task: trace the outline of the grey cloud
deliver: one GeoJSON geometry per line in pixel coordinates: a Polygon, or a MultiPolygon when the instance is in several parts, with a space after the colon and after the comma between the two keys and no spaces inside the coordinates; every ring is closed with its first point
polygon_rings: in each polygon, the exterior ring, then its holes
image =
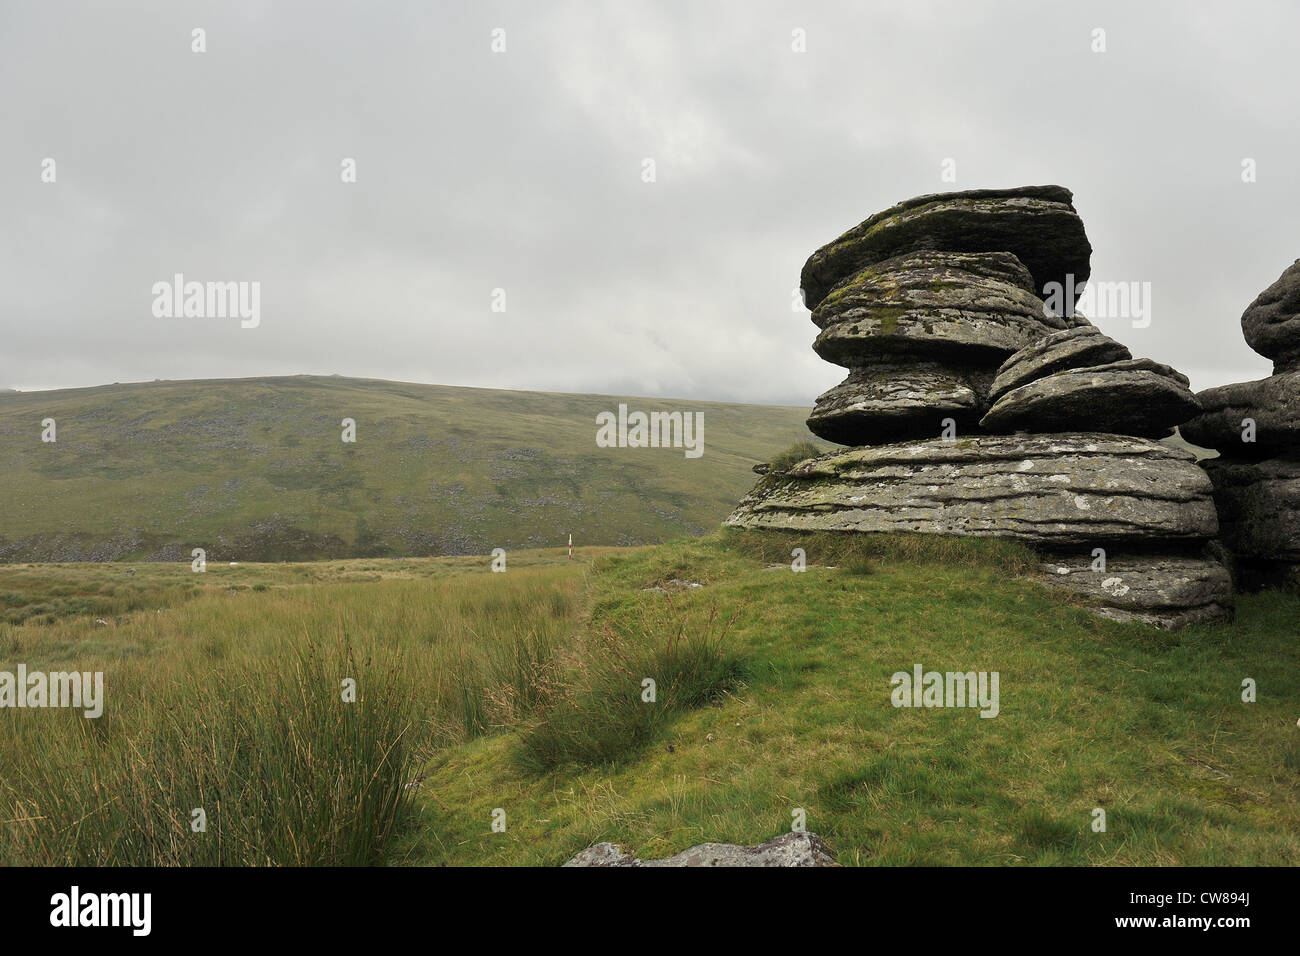
{"type": "Polygon", "coordinates": [[[1290,218],[1300,196],[1293,50],[1300,12],[1276,3],[1050,5],[1038,3],[378,3],[48,4],[18,0],[0,12],[0,202],[8,226],[0,247],[0,386],[70,386],[122,381],[320,372],[457,384],[806,404],[843,375],[812,355],[813,325],[789,303],[809,252],[876,210],[912,195],[952,188],[1059,182],[1072,188],[1094,246],[1094,278],[1153,283],[1152,326],[1098,320],[1135,351],[1183,369],[1197,388],[1268,374],[1270,364],[1246,348],[1236,321],[1246,304],[1300,254],[1290,218]],[[264,319],[255,331],[223,319],[154,319],[149,287],[177,272],[198,280],[260,280],[264,319]],[[357,158],[358,184],[339,183],[341,158],[357,158]],[[190,29],[207,29],[208,53],[189,53],[190,29]],[[40,160],[58,161],[58,184],[39,183],[40,160]],[[1240,182],[1241,158],[1257,159],[1259,182],[1240,182]],[[507,30],[507,53],[489,52],[492,28],[507,30]],[[938,178],[945,157],[957,160],[956,187],[938,178]],[[1107,53],[1089,52],[1094,27],[1107,30],[1107,53]],[[488,310],[495,287],[507,289],[508,312],[488,310]],[[790,51],[792,29],[806,29],[808,53],[790,51]],[[644,157],[656,159],[658,182],[640,181],[644,157]]]}

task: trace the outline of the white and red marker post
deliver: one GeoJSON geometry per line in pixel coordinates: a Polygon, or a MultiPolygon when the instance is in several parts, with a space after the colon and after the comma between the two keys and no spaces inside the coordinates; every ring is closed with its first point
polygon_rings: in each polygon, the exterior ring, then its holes
{"type": "Polygon", "coordinates": [[[568,542],[568,558],[571,560],[573,556],[573,541],[572,534],[570,532],[568,542]]]}

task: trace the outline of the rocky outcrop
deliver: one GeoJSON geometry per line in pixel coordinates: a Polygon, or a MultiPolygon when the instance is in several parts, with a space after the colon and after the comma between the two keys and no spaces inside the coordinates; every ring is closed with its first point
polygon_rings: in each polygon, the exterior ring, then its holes
{"type": "Polygon", "coordinates": [[[1249,588],[1278,585],[1300,587],[1300,259],[1250,304],[1240,320],[1248,345],[1275,363],[1275,374],[1265,379],[1208,389],[1197,395],[1203,412],[1182,426],[1181,432],[1190,442],[1219,451],[1220,457],[1202,462],[1213,483],[1216,503],[1221,518],[1223,543],[1233,552],[1240,585],[1249,588]]]}
{"type": "Polygon", "coordinates": [[[1052,331],[1067,328],[1062,318],[1048,314],[1043,302],[1035,293],[1032,277],[1017,258],[1009,253],[960,254],[923,251],[902,255],[865,269],[845,279],[813,310],[813,322],[822,330],[813,348],[825,360],[850,368],[880,357],[919,357],[994,364],[1052,331]]]}
{"type": "Polygon", "coordinates": [[[565,867],[824,867],[837,865],[833,856],[819,836],[811,833],[791,832],[755,846],[709,843],[699,845],[664,859],[642,860],[624,852],[614,843],[600,843],[582,851],[566,863],[565,867]]]}
{"type": "Polygon", "coordinates": [[[1300,370],[1273,375],[1265,379],[1216,387],[1197,393],[1202,412],[1183,425],[1181,431],[1184,437],[1195,444],[1220,451],[1226,458],[1257,459],[1286,454],[1300,448],[1300,370]]]}
{"type": "Polygon", "coordinates": [[[1131,359],[1132,355],[1126,347],[1103,334],[1093,326],[1086,325],[1051,333],[1015,353],[999,367],[990,389],[989,400],[995,401],[1007,392],[1054,373],[1071,369],[1102,365],[1131,359]]]}
{"type": "Polygon", "coordinates": [[[1110,432],[1152,438],[1167,437],[1176,426],[1201,410],[1189,387],[1188,379],[1170,367],[1147,359],[1131,359],[1082,368],[1068,368],[1034,380],[1002,393],[979,424],[994,434],[1018,431],[1067,431],[1110,432]]]}
{"type": "Polygon", "coordinates": [[[1218,532],[1210,482],[1191,454],[1152,441],[1115,435],[1039,435],[1031,436],[977,436],[948,441],[937,439],[847,450],[804,461],[785,473],[767,475],[742,501],[725,523],[733,527],[820,531],[896,532],[1007,537],[1041,545],[1089,547],[1114,542],[1184,542],[1200,546],[1218,532]]]}
{"type": "Polygon", "coordinates": [[[885,362],[853,369],[845,381],[819,396],[807,423],[813,433],[829,441],[846,445],[874,445],[942,433],[944,419],[951,417],[962,430],[975,427],[984,412],[991,371],[975,369],[963,372],[939,362],[918,360],[885,362]]]}
{"type": "Polygon", "coordinates": [[[815,309],[811,318],[821,330],[812,347],[821,357],[851,370],[844,382],[820,396],[808,425],[815,434],[844,445],[873,444],[939,435],[947,418],[961,428],[973,427],[987,410],[987,390],[997,367],[1008,355],[1052,332],[1066,329],[1066,320],[1050,314],[1036,294],[1032,276],[1016,257],[1008,253],[954,253],[924,251],[902,254],[848,276],[815,309]]]}
{"type": "Polygon", "coordinates": [[[1221,620],[1232,611],[1232,585],[1230,571],[1211,547],[1196,552],[1175,551],[1167,553],[1145,551],[1135,555],[1122,552],[1096,554],[1075,552],[1048,556],[1043,565],[1040,580],[1053,587],[1067,591],[1094,607],[1099,615],[1113,619],[1176,627],[1221,620]]]}
{"type": "Polygon", "coordinates": [[[1215,499],[1220,516],[1222,541],[1236,556],[1238,574],[1244,588],[1279,586],[1300,587],[1300,458],[1274,458],[1253,462],[1222,457],[1202,462],[1213,484],[1215,499]]]}
{"type": "Polygon", "coordinates": [[[1271,285],[1262,292],[1243,313],[1241,323],[1246,343],[1258,353],[1274,360],[1274,373],[1300,370],[1300,260],[1297,260],[1271,285]]]}
{"type": "Polygon", "coordinates": [[[1059,186],[1039,186],[926,195],[905,201],[874,215],[812,254],[802,270],[801,283],[807,308],[816,309],[836,285],[864,268],[908,252],[927,250],[947,252],[1008,252],[1026,266],[1041,297],[1050,281],[1062,283],[1072,274],[1080,291],[1089,274],[1091,249],[1068,190],[1059,186]]]}
{"type": "Polygon", "coordinates": [[[822,358],[850,369],[847,379],[819,397],[807,425],[822,438],[852,447],[767,473],[727,520],[734,528],[991,536],[1019,539],[1043,551],[1055,571],[1046,577],[1109,617],[1175,626],[1226,617],[1233,606],[1228,572],[1207,546],[1219,530],[1209,480],[1190,454],[1153,442],[1201,409],[1184,376],[1165,365],[1139,358],[1067,307],[1065,316],[1054,314],[1043,298],[1072,307],[1061,295],[1066,287],[1081,292],[1089,271],[1090,248],[1068,190],[1056,185],[923,196],[878,213],[813,254],[804,267],[801,283],[819,333],[813,347],[822,358]],[[1093,553],[1100,548],[1120,555],[1105,574],[1096,568],[1093,553]]]}

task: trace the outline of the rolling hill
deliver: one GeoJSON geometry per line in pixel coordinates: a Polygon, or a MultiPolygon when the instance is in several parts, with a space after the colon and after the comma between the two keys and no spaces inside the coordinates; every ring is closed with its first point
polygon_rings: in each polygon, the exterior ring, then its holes
{"type": "Polygon", "coordinates": [[[320,376],[289,377],[156,382],[0,395],[0,561],[185,560],[200,546],[211,560],[277,561],[319,558],[483,554],[490,550],[562,545],[570,532],[583,545],[642,545],[715,528],[754,481],[751,466],[808,437],[803,408],[466,388],[320,376]],[[621,401],[631,410],[704,413],[703,456],[689,459],[681,448],[598,448],[596,415],[617,410],[621,401]],[[344,418],[356,420],[354,444],[341,440],[344,418]],[[44,419],[55,419],[55,442],[41,441],[44,419]]]}

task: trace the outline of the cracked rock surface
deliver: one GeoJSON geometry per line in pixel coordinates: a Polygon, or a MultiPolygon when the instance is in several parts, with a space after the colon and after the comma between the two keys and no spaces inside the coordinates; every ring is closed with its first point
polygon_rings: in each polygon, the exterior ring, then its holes
{"type": "Polygon", "coordinates": [[[985,430],[1001,434],[1016,431],[1099,431],[1153,438],[1168,437],[1173,428],[1199,412],[1201,407],[1188,387],[1188,379],[1170,367],[1147,359],[1130,359],[1092,367],[1064,369],[1002,393],[979,423],[985,430]]]}
{"type": "Polygon", "coordinates": [[[830,293],[813,312],[813,321],[821,330],[812,348],[825,360],[850,368],[873,359],[895,357],[943,358],[951,361],[997,365],[1008,355],[1067,325],[1060,317],[1048,314],[1043,301],[1037,296],[1029,273],[1015,256],[1007,253],[962,254],[920,251],[893,258],[856,273],[830,293]]]}
{"type": "Polygon", "coordinates": [[[1216,535],[1218,528],[1209,479],[1190,454],[1149,440],[1110,434],[1060,434],[1024,436],[976,436],[949,441],[935,439],[847,450],[804,461],[786,473],[764,477],[725,522],[732,527],[824,531],[899,532],[1009,537],[1035,544],[1083,544],[1119,541],[1168,541],[1201,542],[1216,535]]]}
{"type": "Polygon", "coordinates": [[[978,190],[926,195],[907,200],[872,216],[811,255],[800,274],[807,307],[816,308],[836,284],[862,268],[900,254],[923,249],[951,252],[1008,252],[1023,261],[1041,294],[1049,282],[1064,282],[1067,275],[1073,275],[1080,292],[1089,275],[1091,248],[1074,206],[1072,193],[1065,187],[1052,185],[978,190]]]}
{"type": "Polygon", "coordinates": [[[990,389],[989,400],[995,401],[1008,392],[1042,377],[1070,369],[1100,365],[1132,359],[1129,349],[1105,335],[1090,324],[1051,333],[1008,358],[999,368],[990,389]]]}
{"type": "Polygon", "coordinates": [[[1039,579],[1052,587],[1068,591],[1092,607],[1102,616],[1121,621],[1134,621],[1168,627],[1177,627],[1220,620],[1230,615],[1234,603],[1231,576],[1228,568],[1210,548],[1184,552],[1107,553],[1102,562],[1090,552],[1080,551],[1047,555],[1039,579]]]}
{"type": "Polygon", "coordinates": [[[819,396],[808,420],[808,428],[821,438],[843,445],[871,445],[941,435],[944,419],[952,418],[959,429],[966,430],[974,427],[987,409],[985,396],[992,373],[974,369],[962,373],[940,362],[898,361],[852,369],[845,381],[819,396]]]}

